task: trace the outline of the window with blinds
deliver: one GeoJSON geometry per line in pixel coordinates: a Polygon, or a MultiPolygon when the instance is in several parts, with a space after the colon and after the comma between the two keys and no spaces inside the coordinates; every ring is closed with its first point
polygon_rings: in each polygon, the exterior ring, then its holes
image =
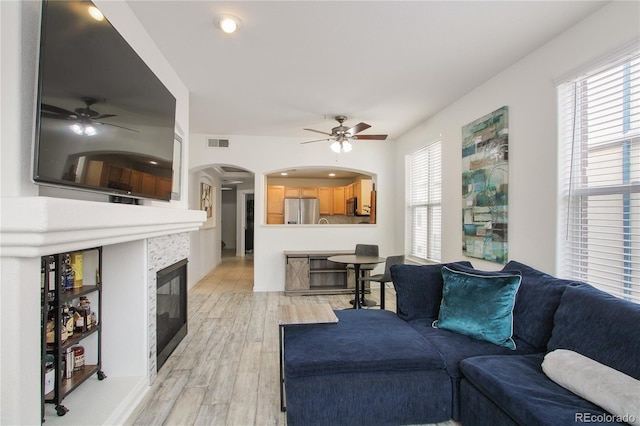
{"type": "Polygon", "coordinates": [[[561,153],[560,161],[561,193],[563,201],[560,205],[564,226],[560,235],[563,260],[560,273],[566,277],[581,280],[621,298],[640,303],[640,54],[635,53],[595,71],[565,83],[559,87],[559,98],[561,153]]]}
{"type": "Polygon", "coordinates": [[[407,218],[406,223],[407,240],[406,256],[419,261],[441,261],[441,142],[437,141],[422,149],[406,157],[407,218]]]}

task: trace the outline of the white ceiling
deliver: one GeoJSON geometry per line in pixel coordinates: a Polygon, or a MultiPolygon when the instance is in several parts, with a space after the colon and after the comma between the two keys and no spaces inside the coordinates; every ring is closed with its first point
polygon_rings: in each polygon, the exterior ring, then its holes
{"type": "Polygon", "coordinates": [[[373,126],[362,134],[388,134],[392,140],[544,44],[606,3],[597,1],[206,1],[127,0],[130,6],[190,91],[190,132],[217,135],[250,135],[299,137],[301,141],[316,139],[318,135],[302,129],[310,128],[326,131],[337,125],[332,116],[343,113],[349,117],[345,124],[350,126],[363,121],[373,126]],[[242,27],[233,35],[224,34],[215,26],[219,14],[233,14],[241,19],[242,27]]]}

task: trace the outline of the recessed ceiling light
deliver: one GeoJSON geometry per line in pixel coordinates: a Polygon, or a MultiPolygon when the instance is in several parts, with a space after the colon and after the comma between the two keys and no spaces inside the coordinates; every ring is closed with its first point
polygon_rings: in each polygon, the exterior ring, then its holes
{"type": "Polygon", "coordinates": [[[104,18],[104,16],[100,10],[94,6],[90,6],[88,9],[88,13],[89,13],[91,17],[98,21],[102,21],[104,18]]]}
{"type": "Polygon", "coordinates": [[[329,173],[330,178],[331,177],[335,177],[337,175],[334,173],[329,173]]]}
{"type": "Polygon", "coordinates": [[[286,172],[281,172],[280,175],[282,176],[286,176],[289,174],[286,172]]]}
{"type": "Polygon", "coordinates": [[[219,28],[224,32],[228,34],[234,33],[241,25],[241,21],[237,17],[230,15],[223,15],[219,17],[218,24],[219,28]]]}

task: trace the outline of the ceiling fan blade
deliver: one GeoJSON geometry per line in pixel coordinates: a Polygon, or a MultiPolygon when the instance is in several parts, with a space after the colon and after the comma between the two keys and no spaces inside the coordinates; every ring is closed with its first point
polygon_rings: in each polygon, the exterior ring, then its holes
{"type": "Polygon", "coordinates": [[[386,139],[388,135],[359,135],[355,137],[355,139],[360,140],[386,140],[386,139]]]}
{"type": "Polygon", "coordinates": [[[333,139],[328,138],[322,138],[324,139],[313,140],[311,141],[301,142],[301,144],[316,143],[314,142],[329,141],[333,139]]]}
{"type": "Polygon", "coordinates": [[[95,123],[103,125],[108,125],[114,127],[120,128],[126,130],[138,133],[140,131],[129,128],[113,124],[109,123],[98,122],[96,121],[95,123]]]}
{"type": "Polygon", "coordinates": [[[114,117],[118,116],[114,114],[103,114],[93,118],[94,119],[101,119],[113,117],[114,117]]]}
{"type": "Polygon", "coordinates": [[[352,135],[352,136],[358,133],[371,127],[371,126],[363,122],[361,122],[347,130],[346,133],[348,133],[352,135]]]}
{"type": "Polygon", "coordinates": [[[67,110],[63,108],[47,104],[41,103],[41,110],[62,115],[75,115],[75,113],[71,111],[67,110]]]}
{"type": "Polygon", "coordinates": [[[48,118],[60,120],[69,120],[73,119],[73,118],[66,115],[63,115],[50,112],[42,110],[44,111],[41,112],[41,116],[45,118],[48,118]]]}
{"type": "Polygon", "coordinates": [[[322,131],[312,129],[304,128],[303,130],[311,131],[314,132],[330,136],[333,134],[322,131]]]}

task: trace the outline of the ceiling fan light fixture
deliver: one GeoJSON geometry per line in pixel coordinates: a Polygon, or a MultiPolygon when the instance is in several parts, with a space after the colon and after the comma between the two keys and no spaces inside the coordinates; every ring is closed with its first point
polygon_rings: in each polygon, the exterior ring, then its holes
{"type": "Polygon", "coordinates": [[[336,141],[332,143],[330,147],[332,151],[336,153],[340,153],[341,149],[341,146],[340,142],[336,141]]]}
{"type": "Polygon", "coordinates": [[[350,142],[346,141],[345,141],[343,142],[342,143],[342,148],[344,152],[350,152],[352,149],[352,145],[350,142]]]}
{"type": "Polygon", "coordinates": [[[69,126],[72,131],[78,135],[80,135],[93,136],[97,134],[97,131],[95,127],[91,125],[87,124],[73,123],[75,124],[73,124],[69,126]]]}
{"type": "Polygon", "coordinates": [[[219,28],[225,33],[230,34],[235,32],[240,27],[241,21],[237,17],[229,15],[224,15],[219,17],[218,24],[219,28]]]}
{"type": "Polygon", "coordinates": [[[104,16],[100,10],[96,7],[95,6],[91,6],[88,8],[88,12],[91,17],[97,21],[102,21],[104,20],[104,16]]]}

